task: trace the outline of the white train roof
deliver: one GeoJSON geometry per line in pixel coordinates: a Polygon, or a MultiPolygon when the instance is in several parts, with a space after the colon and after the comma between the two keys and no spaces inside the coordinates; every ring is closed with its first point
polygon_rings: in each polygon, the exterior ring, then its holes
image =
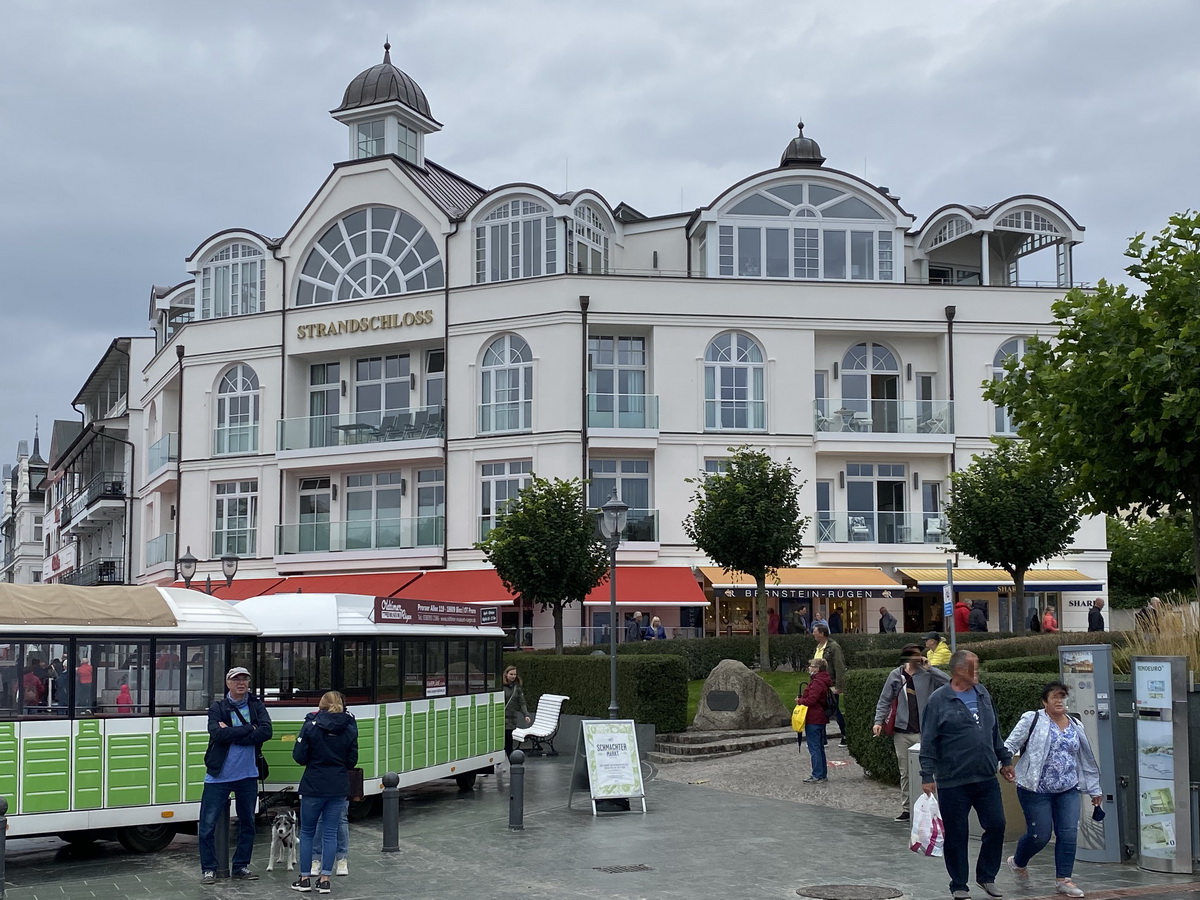
{"type": "Polygon", "coordinates": [[[503,629],[492,626],[435,625],[406,624],[395,622],[375,622],[373,618],[377,598],[371,596],[334,593],[298,593],[294,594],[271,594],[246,599],[235,604],[238,611],[257,626],[263,636],[395,635],[400,636],[504,636],[503,629]]]}

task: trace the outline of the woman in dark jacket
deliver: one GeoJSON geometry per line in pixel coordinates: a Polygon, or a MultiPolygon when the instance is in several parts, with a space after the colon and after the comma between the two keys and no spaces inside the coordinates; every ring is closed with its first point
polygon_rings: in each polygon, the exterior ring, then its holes
{"type": "Polygon", "coordinates": [[[972,609],[969,615],[969,631],[974,632],[988,632],[988,610],[986,601],[982,600],[976,600],[973,604],[972,609]]]}
{"type": "MultiPolygon", "coordinates": [[[[345,712],[343,695],[331,690],[321,697],[319,712],[307,716],[293,747],[293,759],[306,768],[300,783],[301,805],[300,861],[302,866],[311,867],[314,836],[318,820],[322,822],[322,850],[320,872],[315,884],[317,892],[330,893],[329,876],[333,869],[336,850],[338,826],[346,806],[350,787],[348,770],[356,767],[358,758],[358,731],[354,717],[345,712]]],[[[311,872],[290,885],[295,890],[306,893],[313,890],[311,872]]]]}
{"type": "MultiPolygon", "coordinates": [[[[826,728],[829,720],[826,711],[826,703],[833,686],[832,680],[827,670],[827,661],[823,659],[811,659],[808,664],[810,679],[807,685],[802,685],[796,704],[808,707],[805,722],[804,735],[812,761],[812,776],[804,780],[805,784],[821,783],[827,781],[827,765],[825,752],[826,728]]],[[[798,733],[798,744],[801,737],[798,733]]]]}
{"type": "Polygon", "coordinates": [[[511,755],[513,748],[513,729],[526,727],[530,724],[531,718],[526,703],[521,682],[515,666],[507,666],[503,673],[503,685],[505,700],[505,726],[504,730],[505,736],[504,750],[506,759],[511,755]]]}

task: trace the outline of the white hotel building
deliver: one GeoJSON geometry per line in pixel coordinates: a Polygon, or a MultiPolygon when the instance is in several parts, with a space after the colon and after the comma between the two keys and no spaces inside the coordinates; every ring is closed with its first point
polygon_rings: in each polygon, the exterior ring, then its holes
{"type": "MultiPolygon", "coordinates": [[[[280,238],[234,226],[202,240],[185,260],[187,279],[150,295],[155,351],[139,379],[143,429],[134,477],[141,544],[133,553],[137,581],[170,582],[187,547],[231,598],[309,585],[385,595],[492,600],[508,597],[475,544],[530,475],[588,478],[596,506],[616,487],[632,511],[617,578],[622,605],[660,615],[666,628],[742,629],[748,604],[688,541],[680,524],[691,506],[688,476],[716,469],[732,445],[749,444],[796,463],[807,480],[802,501],[814,519],[803,564],[775,589],[785,617],[795,608],[842,606],[849,627],[875,631],[878,606],[889,606],[907,631],[925,630],[942,603],[938,568],[945,565],[942,511],[951,474],[1010,428],[1007,417],[982,399],[980,383],[1050,319],[1050,305],[1072,281],[1071,256],[1084,231],[1057,203],[1021,194],[984,208],[951,203],[917,220],[889,189],[826,166],[814,140],[781,138],[782,159],[730,186],[701,208],[650,218],[591,189],[559,194],[526,182],[482,188],[426,157],[441,130],[419,85],[385,59],[353,79],[332,116],[347,131],[347,153],[280,238]],[[1038,250],[1054,259],[1055,282],[1029,287],[1019,280],[1022,259],[1038,250]],[[241,558],[233,589],[224,589],[218,557],[241,558]]],[[[1078,625],[1068,601],[1088,603],[1107,578],[1103,523],[1089,519],[1077,534],[1075,551],[1030,586],[1059,596],[1067,626],[1078,625]]],[[[568,641],[597,636],[608,623],[607,586],[566,613],[568,641]]],[[[990,603],[994,629],[1006,597],[995,575],[961,558],[963,584],[990,603]]],[[[549,613],[507,608],[504,623],[548,643],[549,613]]]]}

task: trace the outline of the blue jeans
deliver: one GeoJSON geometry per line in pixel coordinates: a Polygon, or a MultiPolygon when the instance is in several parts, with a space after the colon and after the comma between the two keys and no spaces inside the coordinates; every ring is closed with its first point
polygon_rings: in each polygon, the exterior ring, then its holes
{"type": "Polygon", "coordinates": [[[334,866],[339,824],[348,804],[346,797],[304,795],[301,799],[301,819],[299,857],[302,869],[310,869],[313,858],[313,846],[319,820],[321,824],[321,876],[331,875],[334,866]]]}
{"type": "Polygon", "coordinates": [[[1077,836],[1080,816],[1081,798],[1078,790],[1070,790],[1058,793],[1040,793],[1017,786],[1017,793],[1027,824],[1027,830],[1018,842],[1013,862],[1018,866],[1025,867],[1030,859],[1043,849],[1049,841],[1052,830],[1055,836],[1055,862],[1056,878],[1063,879],[1071,877],[1077,849],[1077,836]]]}
{"type": "Polygon", "coordinates": [[[944,841],[944,860],[949,877],[951,892],[968,889],[969,859],[968,855],[969,813],[972,808],[976,811],[982,830],[981,845],[975,871],[979,883],[994,883],[1001,864],[1006,823],[999,784],[995,777],[984,780],[951,787],[937,787],[937,796],[945,830],[944,841]]]}
{"type": "MultiPolygon", "coordinates": [[[[336,859],[348,859],[349,832],[348,825],[348,804],[343,809],[337,831],[336,859]]],[[[315,827],[318,834],[323,834],[321,823],[319,821],[315,827]]]]}
{"type": "Polygon", "coordinates": [[[826,724],[806,724],[804,734],[812,762],[812,778],[823,779],[827,778],[827,764],[824,746],[826,738],[826,724]]]}
{"type": "Polygon", "coordinates": [[[200,859],[202,871],[215,871],[217,867],[215,832],[218,817],[226,813],[230,793],[234,793],[238,824],[238,839],[232,863],[233,870],[247,867],[250,863],[255,837],[255,806],[259,785],[254,777],[230,782],[204,783],[202,795],[198,831],[200,859]]]}

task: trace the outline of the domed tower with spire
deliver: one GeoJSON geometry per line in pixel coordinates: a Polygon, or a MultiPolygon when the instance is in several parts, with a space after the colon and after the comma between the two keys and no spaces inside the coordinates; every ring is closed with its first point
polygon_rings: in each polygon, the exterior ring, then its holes
{"type": "Polygon", "coordinates": [[[424,167],[424,137],[443,127],[432,116],[427,98],[418,84],[408,75],[393,64],[390,55],[391,44],[385,41],[383,61],[359,73],[346,88],[341,105],[330,112],[334,119],[348,126],[350,159],[359,159],[389,155],[395,155],[417,166],[424,167]]]}
{"type": "Polygon", "coordinates": [[[780,167],[821,167],[826,160],[821,154],[820,148],[816,141],[810,138],[806,138],[803,132],[804,124],[802,120],[797,125],[799,132],[798,136],[792,139],[782,155],[780,162],[780,167]]]}

